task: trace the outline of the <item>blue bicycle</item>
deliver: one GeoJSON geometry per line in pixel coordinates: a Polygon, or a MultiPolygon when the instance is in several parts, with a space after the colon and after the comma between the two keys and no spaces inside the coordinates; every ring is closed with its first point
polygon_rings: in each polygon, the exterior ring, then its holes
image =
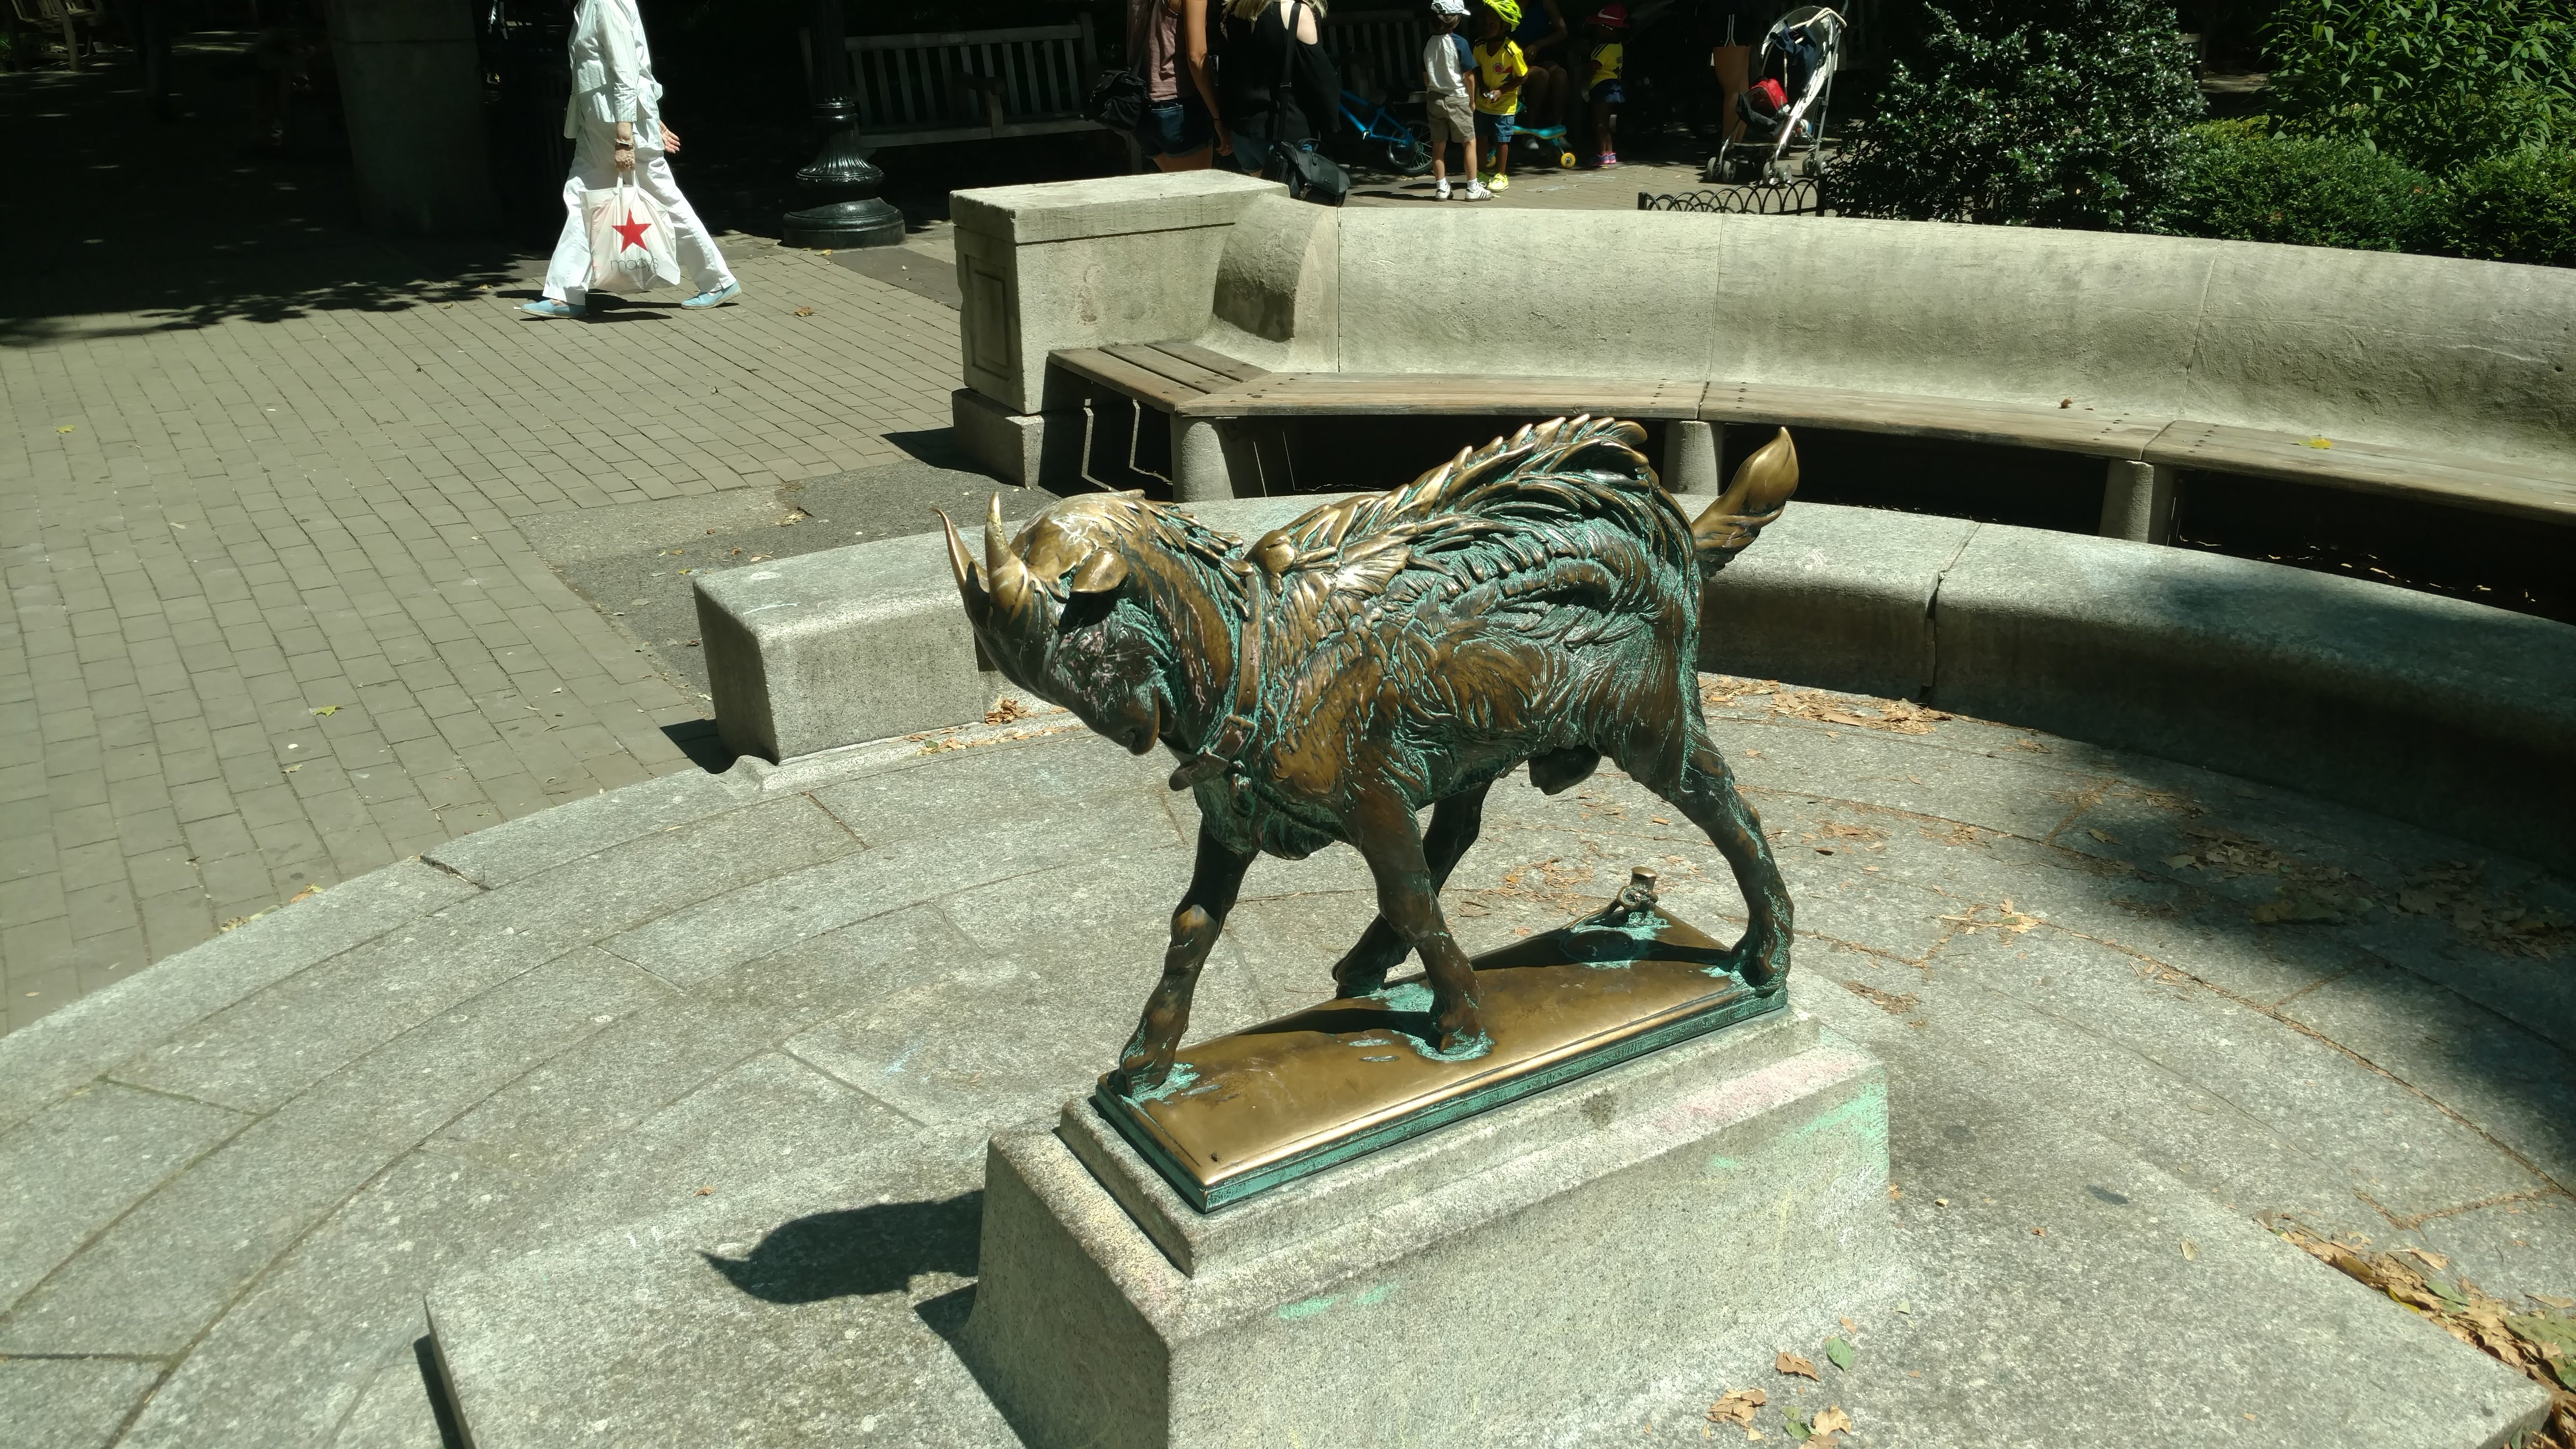
{"type": "Polygon", "coordinates": [[[1344,121],[1359,142],[1378,145],[1387,169],[1404,176],[1425,175],[1432,167],[1431,151],[1423,136],[1392,115],[1383,105],[1375,105],[1347,89],[1341,93],[1340,110],[1344,121]],[[1365,122],[1360,114],[1361,107],[1374,112],[1365,122]]]}

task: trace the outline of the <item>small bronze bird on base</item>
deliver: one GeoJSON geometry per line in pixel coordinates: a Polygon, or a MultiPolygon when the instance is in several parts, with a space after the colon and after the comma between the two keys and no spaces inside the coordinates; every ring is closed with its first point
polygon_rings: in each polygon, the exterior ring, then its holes
{"type": "Polygon", "coordinates": [[[1542,423],[1458,456],[1403,488],[1326,504],[1246,545],[1133,492],[1055,502],[1005,542],[996,495],[979,565],[943,513],[954,574],[979,642],[1004,676],[1141,756],[1160,742],[1180,759],[1171,786],[1194,789],[1202,821],[1193,878],[1173,918],[1163,974],[1120,1061],[1116,1085],[1131,1094],[1160,1087],[1186,1030],[1194,984],[1256,853],[1299,859],[1337,840],[1359,849],[1375,879],[1379,915],[1332,970],[1341,996],[1371,993],[1411,951],[1426,965],[1439,1055],[1472,1056],[1487,1048],[1474,970],[1446,926],[1437,893],[1478,832],[1486,790],[1521,763],[1550,795],[1580,783],[1605,756],[1704,830],[1730,864],[1750,914],[1729,966],[1765,995],[1784,988],[1791,947],[1791,906],[1757,820],[1707,733],[1695,680],[1703,584],[1780,515],[1798,480],[1787,430],[1741,464],[1727,490],[1694,523],[1655,479],[1637,423],[1579,417],[1542,423]]]}

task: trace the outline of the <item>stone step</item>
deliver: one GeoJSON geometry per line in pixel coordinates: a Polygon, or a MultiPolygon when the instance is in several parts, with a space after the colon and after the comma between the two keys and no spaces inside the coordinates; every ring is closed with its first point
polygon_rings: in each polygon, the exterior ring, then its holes
{"type": "MultiPolygon", "coordinates": [[[[2537,1386],[2282,1242],[2250,1219],[2112,1142],[2030,1102],[1992,1093],[1973,1059],[1919,1052],[1895,1076],[1891,1151],[1903,1196],[1891,1203],[1906,1298],[1844,1326],[1831,1306],[1782,1342],[1747,1342],[1603,1417],[1587,1442],[1703,1443],[1704,1409],[1731,1388],[1762,1387],[1770,1398],[1755,1423],[1780,1443],[1785,1413],[1844,1408],[1857,1446],[2320,1443],[2365,1442],[2394,1449],[2478,1449],[2537,1422],[2547,1403],[2537,1386]],[[1776,1373],[1773,1355],[1784,1348],[1815,1363],[1821,1383],[1776,1373]],[[1835,1367],[1823,1343],[1837,1334],[1857,1348],[1849,1368],[1835,1367]]],[[[951,1345],[970,1309],[981,1201],[954,1162],[882,1183],[805,1187],[803,1204],[772,1195],[768,1231],[699,1211],[604,1234],[445,1285],[430,1297],[430,1318],[460,1413],[478,1449],[585,1444],[899,1444],[961,1449],[1019,1443],[951,1345]]],[[[1517,1328],[1544,1354],[1549,1324],[1517,1328]]],[[[1778,1231],[1755,1215],[1741,1225],[1748,1238],[1778,1231]]]]}

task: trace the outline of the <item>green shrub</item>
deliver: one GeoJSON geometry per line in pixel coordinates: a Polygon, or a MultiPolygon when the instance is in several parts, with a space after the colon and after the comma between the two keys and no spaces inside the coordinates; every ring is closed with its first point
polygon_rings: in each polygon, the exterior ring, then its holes
{"type": "Polygon", "coordinates": [[[1830,183],[1836,208],[1844,214],[2114,230],[2157,230],[2177,172],[2183,128],[2203,112],[2188,48],[2177,33],[2172,5],[2150,0],[1967,0],[1957,13],[1931,10],[1936,29],[1924,42],[1920,68],[1901,61],[1891,65],[1874,113],[1830,183]]]}
{"type": "Polygon", "coordinates": [[[2571,23],[2570,0],[2285,0],[2276,12],[2270,40],[2279,61],[2271,78],[2275,112],[2292,132],[2354,140],[2389,151],[2437,175],[2499,151],[2576,142],[2576,23],[2571,23]]]}
{"type": "Polygon", "coordinates": [[[2440,224],[2441,249],[2464,257],[2576,267],[2576,148],[2530,148],[2490,156],[2470,164],[2451,179],[2440,224]]]}
{"type": "Polygon", "coordinates": [[[2443,206],[2440,184],[2394,157],[2348,139],[2272,135],[2262,118],[2197,126],[2186,136],[2170,220],[2171,229],[2187,235],[2264,242],[2391,251],[2425,249],[2443,206]]]}

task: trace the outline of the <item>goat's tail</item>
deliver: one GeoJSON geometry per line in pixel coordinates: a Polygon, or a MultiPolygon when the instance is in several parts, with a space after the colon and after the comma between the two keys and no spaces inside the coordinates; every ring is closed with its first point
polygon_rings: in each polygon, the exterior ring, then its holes
{"type": "Polygon", "coordinates": [[[1740,463],[1724,493],[1692,524],[1696,555],[1703,579],[1713,576],[1757,538],[1762,529],[1780,516],[1799,482],[1797,456],[1787,428],[1782,427],[1775,438],[1740,463]]]}

